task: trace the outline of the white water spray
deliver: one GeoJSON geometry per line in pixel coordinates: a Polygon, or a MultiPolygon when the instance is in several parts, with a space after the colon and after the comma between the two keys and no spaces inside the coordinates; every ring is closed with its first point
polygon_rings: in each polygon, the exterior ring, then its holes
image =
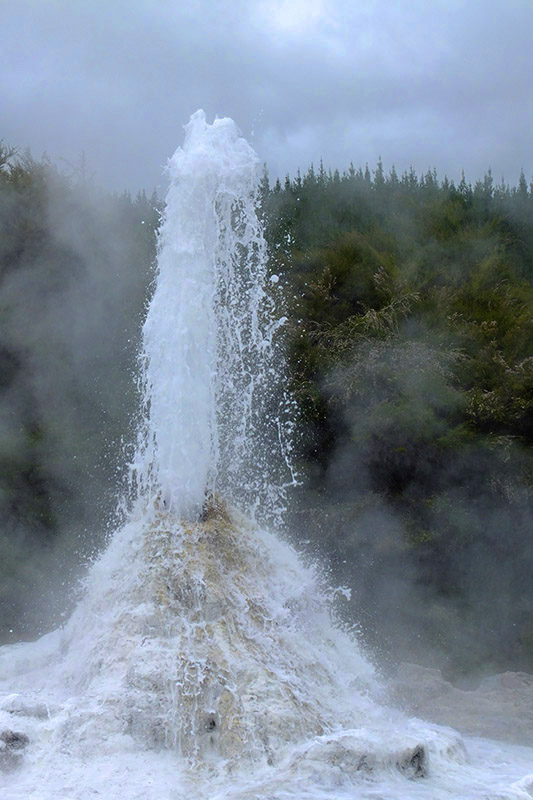
{"type": "Polygon", "coordinates": [[[280,390],[279,367],[273,336],[283,320],[272,319],[271,302],[263,289],[266,281],[266,247],[256,213],[258,158],[230,119],[218,119],[209,126],[202,110],[193,115],[186,129],[185,145],[172,156],[168,169],[171,182],[159,242],[157,282],[143,332],[144,411],[145,417],[135,467],[142,496],[159,496],[165,508],[184,518],[197,518],[208,496],[218,494],[250,513],[258,506],[269,519],[279,519],[283,501],[283,486],[273,479],[282,459],[288,482],[295,482],[287,451],[288,402],[280,390]]]}
{"type": "Polygon", "coordinates": [[[345,800],[349,798],[451,800],[532,798],[533,778],[518,780],[531,767],[532,751],[477,742],[466,747],[456,732],[410,719],[375,702],[380,685],[357,643],[331,623],[327,602],[311,571],[303,566],[293,550],[230,507],[248,511],[257,505],[275,521],[283,504],[283,481],[293,481],[287,449],[287,399],[276,387],[280,370],[274,335],[280,320],[271,319],[265,291],[265,247],[254,209],[257,158],[230,120],[218,120],[210,127],[200,111],[190,120],[185,145],[170,163],[171,186],[160,241],[157,285],[144,330],[145,420],[133,469],[140,500],[88,575],[85,596],[64,628],[31,643],[0,648],[0,780],[2,800],[84,800],[97,796],[130,800],[259,800],[345,800]],[[270,453],[277,448],[279,468],[270,453]]]}

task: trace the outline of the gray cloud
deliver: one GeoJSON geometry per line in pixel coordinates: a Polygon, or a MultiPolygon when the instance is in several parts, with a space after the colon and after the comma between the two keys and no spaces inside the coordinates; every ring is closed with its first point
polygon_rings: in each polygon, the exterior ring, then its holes
{"type": "Polygon", "coordinates": [[[0,134],[8,143],[30,146],[37,157],[42,151],[74,161],[84,150],[99,181],[117,189],[147,187],[162,182],[161,167],[182,138],[181,127],[195,109],[202,106],[209,116],[232,115],[276,175],[323,158],[326,166],[343,168],[350,162],[374,165],[380,153],[387,167],[426,169],[433,166],[457,178],[462,167],[473,181],[490,165],[495,175],[516,183],[521,166],[529,177],[533,171],[529,132],[533,126],[530,83],[533,61],[529,38],[533,25],[533,4],[527,0],[434,0],[430,4],[412,0],[368,0],[356,3],[340,0],[256,0],[176,2],[169,0],[116,0],[112,4],[101,0],[21,0],[2,11],[4,64],[0,76],[2,119],[0,134]]]}

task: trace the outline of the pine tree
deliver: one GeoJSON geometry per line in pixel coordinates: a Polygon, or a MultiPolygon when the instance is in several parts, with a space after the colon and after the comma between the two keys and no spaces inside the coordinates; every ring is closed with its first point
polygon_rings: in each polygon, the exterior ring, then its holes
{"type": "Polygon", "coordinates": [[[528,196],[528,188],[526,180],[523,169],[521,169],[518,185],[516,193],[518,197],[522,201],[527,202],[528,196]]]}
{"type": "Polygon", "coordinates": [[[374,180],[373,185],[375,190],[381,191],[385,185],[385,180],[382,160],[380,155],[378,158],[377,166],[374,172],[374,180]]]}

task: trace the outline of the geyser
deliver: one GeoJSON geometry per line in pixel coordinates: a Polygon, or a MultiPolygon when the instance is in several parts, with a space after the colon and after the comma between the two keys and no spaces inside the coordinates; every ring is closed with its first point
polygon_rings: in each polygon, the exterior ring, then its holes
{"type": "Polygon", "coordinates": [[[410,719],[375,702],[380,686],[356,641],[331,623],[327,597],[293,550],[253,519],[278,522],[282,513],[284,485],[295,481],[290,462],[290,402],[279,387],[281,361],[274,337],[279,324],[265,290],[266,252],[255,210],[257,158],[230,120],[217,120],[210,126],[201,111],[191,117],[183,149],[178,149],[169,166],[171,182],[160,238],[157,284],[145,324],[143,353],[144,417],[132,470],[136,496],[128,518],[88,574],[84,597],[65,626],[35,642],[0,649],[0,778],[3,800],[85,800],[90,797],[171,800],[182,798],[318,800],[352,798],[425,799],[522,798],[533,796],[533,778],[518,780],[530,767],[533,751],[479,741],[466,746],[456,732],[410,719]]]}
{"type": "Polygon", "coordinates": [[[280,517],[283,489],[272,475],[273,466],[284,468],[287,482],[295,480],[285,451],[288,445],[287,427],[292,424],[286,413],[287,400],[280,391],[279,364],[273,337],[282,320],[272,319],[269,296],[265,293],[266,248],[256,211],[258,158],[230,119],[218,119],[209,126],[202,111],[195,113],[186,127],[185,145],[177,150],[167,166],[171,183],[166,199],[166,209],[159,236],[157,282],[143,331],[143,372],[145,417],[134,467],[142,496],[160,495],[164,507],[180,517],[197,518],[207,496],[218,494],[250,513],[259,507],[268,518],[280,517]],[[270,454],[281,450],[281,460],[273,461],[270,454]]]}

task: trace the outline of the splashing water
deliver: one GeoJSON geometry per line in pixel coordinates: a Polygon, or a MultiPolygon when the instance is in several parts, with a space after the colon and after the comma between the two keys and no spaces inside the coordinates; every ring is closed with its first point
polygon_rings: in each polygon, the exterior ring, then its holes
{"type": "Polygon", "coordinates": [[[159,494],[165,507],[181,517],[197,518],[207,497],[218,493],[252,514],[258,507],[268,519],[279,521],[284,503],[283,486],[273,473],[284,467],[288,483],[294,483],[294,474],[288,456],[290,419],[286,415],[291,405],[286,397],[275,398],[282,386],[274,336],[284,319],[272,319],[271,302],[265,292],[266,252],[261,227],[256,215],[258,158],[230,119],[217,119],[210,127],[202,111],[194,114],[186,127],[185,147],[178,149],[168,164],[171,184],[166,200],[166,211],[160,233],[157,284],[143,331],[144,400],[145,418],[135,469],[142,496],[159,494]],[[269,457],[281,448],[282,461],[269,457]]]}
{"type": "Polygon", "coordinates": [[[218,800],[314,800],[359,798],[449,800],[533,797],[533,776],[521,778],[531,767],[533,750],[464,740],[454,731],[407,718],[375,701],[381,687],[355,640],[331,624],[328,603],[311,570],[304,567],[293,550],[250,520],[250,509],[276,522],[283,506],[283,483],[295,480],[289,460],[287,416],[291,404],[275,386],[280,372],[271,307],[262,286],[265,278],[265,247],[254,212],[256,156],[229,119],[208,125],[199,111],[188,124],[185,145],[170,161],[171,186],[160,241],[158,281],[144,330],[145,420],[133,469],[140,500],[88,575],[85,596],[64,628],[35,642],[0,648],[0,781],[2,800],[85,800],[92,797],[156,800],[214,798],[218,800]],[[269,453],[277,448],[279,467],[269,453]]]}

